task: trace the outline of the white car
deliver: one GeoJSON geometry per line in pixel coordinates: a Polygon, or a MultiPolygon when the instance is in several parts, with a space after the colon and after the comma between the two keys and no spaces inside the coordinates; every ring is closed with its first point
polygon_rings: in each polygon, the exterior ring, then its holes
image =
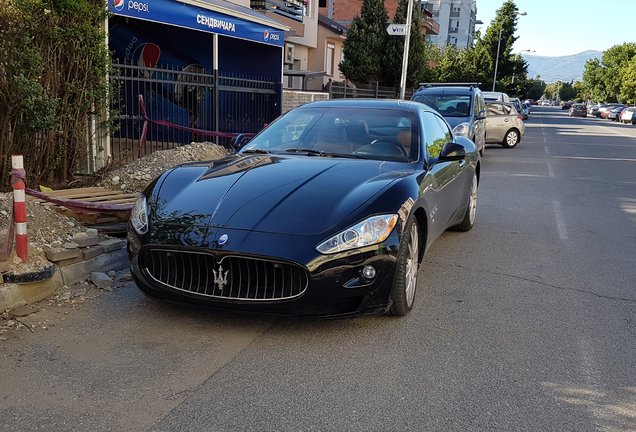
{"type": "Polygon", "coordinates": [[[623,123],[631,123],[632,125],[636,124],[636,116],[635,114],[636,110],[636,106],[631,106],[627,108],[626,109],[622,114],[621,121],[623,123]]]}

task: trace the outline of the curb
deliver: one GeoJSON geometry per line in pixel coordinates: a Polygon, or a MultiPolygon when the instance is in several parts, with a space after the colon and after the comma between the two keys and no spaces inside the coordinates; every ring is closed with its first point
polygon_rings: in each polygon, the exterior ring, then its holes
{"type": "Polygon", "coordinates": [[[125,247],[116,250],[104,253],[94,258],[61,267],[57,266],[47,267],[43,272],[24,275],[19,275],[19,282],[0,284],[0,312],[40,301],[49,297],[65,285],[70,285],[91,278],[91,272],[104,272],[121,270],[129,266],[125,247]],[[32,274],[36,280],[29,282],[22,282],[32,274]],[[45,275],[50,275],[47,279],[37,280],[45,275]]]}

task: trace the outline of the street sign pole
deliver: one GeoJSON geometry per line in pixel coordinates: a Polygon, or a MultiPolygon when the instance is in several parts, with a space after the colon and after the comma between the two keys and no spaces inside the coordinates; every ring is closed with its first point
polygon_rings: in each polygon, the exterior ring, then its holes
{"type": "Polygon", "coordinates": [[[407,70],[408,66],[408,57],[410,38],[412,14],[413,0],[408,0],[408,6],[406,24],[406,30],[404,46],[403,62],[401,79],[400,90],[400,99],[404,99],[405,95],[406,77],[407,70]]]}

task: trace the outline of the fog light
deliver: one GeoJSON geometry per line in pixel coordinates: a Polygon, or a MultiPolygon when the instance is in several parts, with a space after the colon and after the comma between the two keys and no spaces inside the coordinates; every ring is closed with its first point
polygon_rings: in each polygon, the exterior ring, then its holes
{"type": "Polygon", "coordinates": [[[362,270],[362,275],[367,279],[373,279],[376,275],[376,270],[374,267],[367,265],[362,270]]]}

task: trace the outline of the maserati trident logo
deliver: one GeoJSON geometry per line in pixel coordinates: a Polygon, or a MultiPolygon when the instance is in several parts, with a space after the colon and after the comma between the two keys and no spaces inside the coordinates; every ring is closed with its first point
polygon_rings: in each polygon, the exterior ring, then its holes
{"type": "Polygon", "coordinates": [[[222,266],[223,265],[219,266],[219,271],[213,270],[215,287],[216,286],[222,291],[227,284],[227,278],[229,271],[229,270],[224,273],[223,272],[222,266]]]}

